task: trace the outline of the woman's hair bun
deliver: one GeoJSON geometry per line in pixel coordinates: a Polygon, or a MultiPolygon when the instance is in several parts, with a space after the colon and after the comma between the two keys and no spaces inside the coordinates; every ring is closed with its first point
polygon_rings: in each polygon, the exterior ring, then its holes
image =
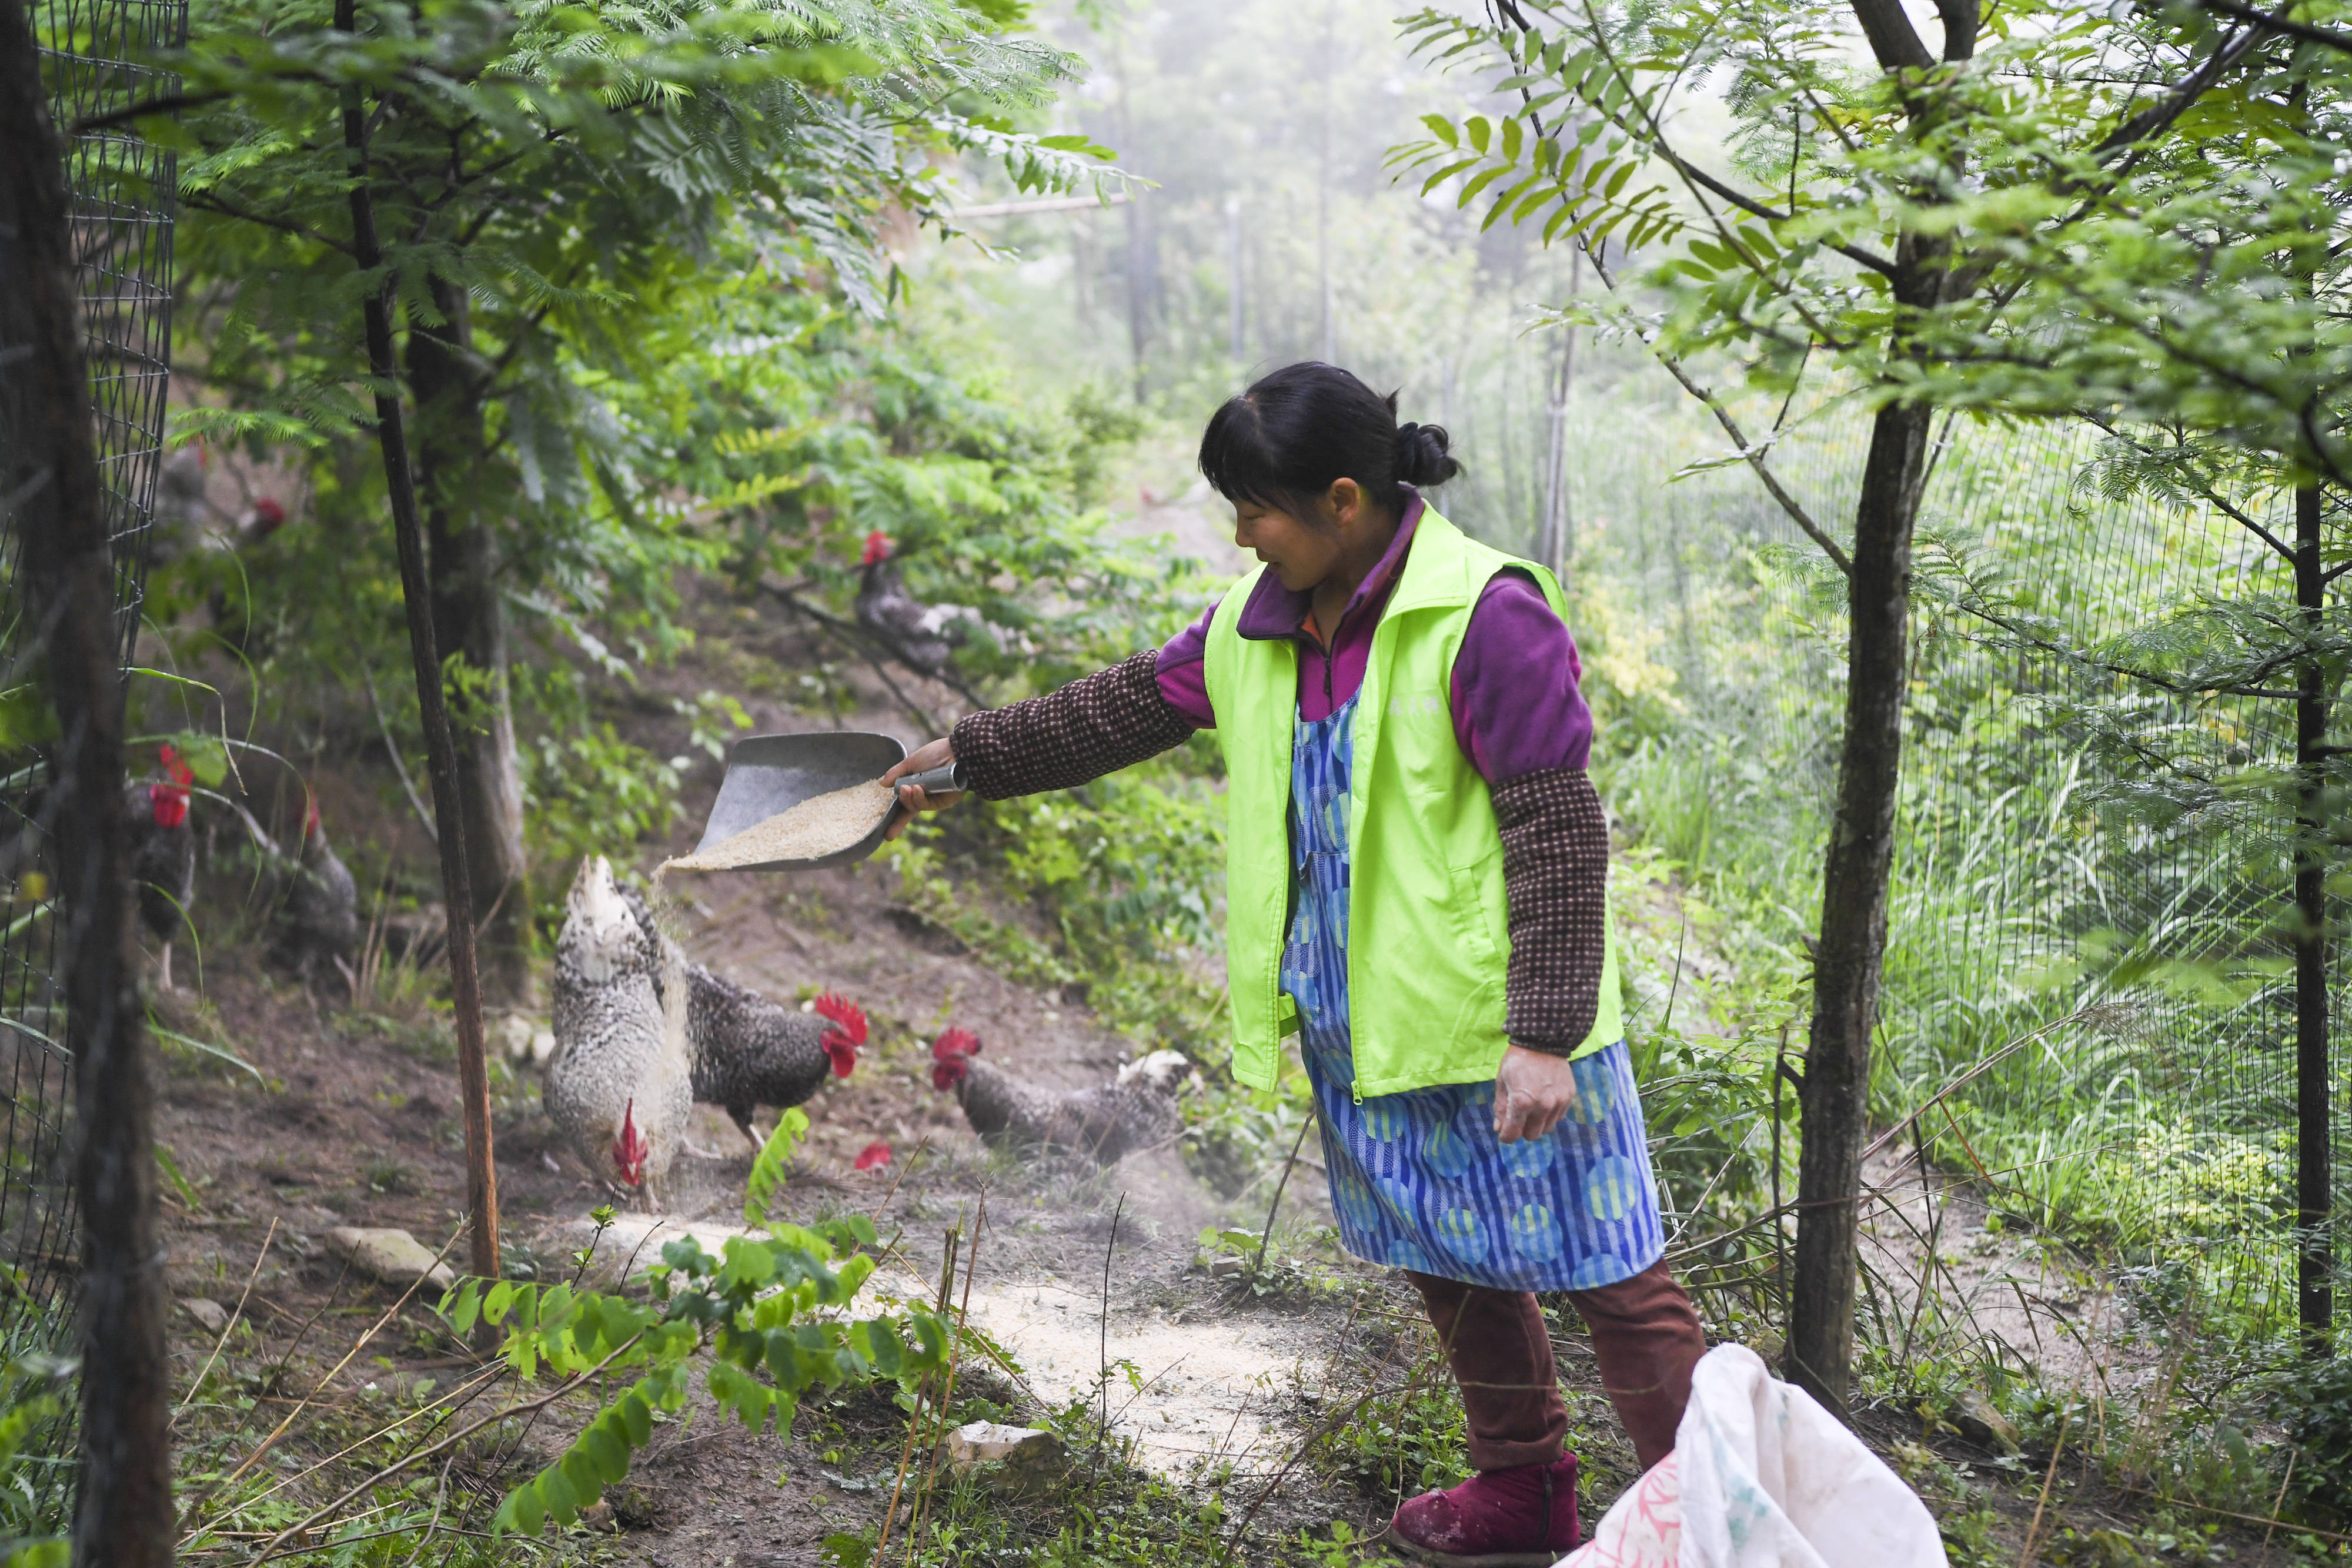
{"type": "Polygon", "coordinates": [[[1352,479],[1375,507],[1399,517],[1411,501],[1409,487],[1441,486],[1462,470],[1449,454],[1449,433],[1440,426],[1396,423],[1397,393],[1381,396],[1348,370],[1307,361],[1274,371],[1218,408],[1209,422],[1200,447],[1200,470],[1216,491],[1235,504],[1255,503],[1308,523],[1319,523],[1323,501],[1338,480],[1352,479]]]}
{"type": "Polygon", "coordinates": [[[1397,430],[1394,451],[1394,477],[1401,482],[1425,488],[1444,485],[1461,471],[1461,464],[1449,455],[1450,436],[1443,426],[1407,423],[1397,430]]]}

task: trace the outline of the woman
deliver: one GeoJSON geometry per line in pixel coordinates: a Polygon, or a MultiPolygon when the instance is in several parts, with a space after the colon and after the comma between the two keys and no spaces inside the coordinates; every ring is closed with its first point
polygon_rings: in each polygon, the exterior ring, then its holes
{"type": "MultiPolygon", "coordinates": [[[[1308,362],[1273,372],[1216,412],[1200,447],[1202,471],[1235,509],[1235,540],[1264,563],[1174,642],[1047,695],[965,718],[885,777],[958,763],[960,783],[988,799],[1072,787],[1216,729],[1228,769],[1228,963],[1237,1080],[1271,1087],[1285,1035],[1299,1033],[1343,1243],[1355,1256],[1400,1268],[1421,1292],[1462,1391],[1475,1479],[1403,1503],[1390,1542],[1430,1563],[1549,1564],[1578,1542],[1573,1458],[1538,1291],[1565,1291],[1589,1325],[1604,1385],[1645,1467],[1669,1452],[1704,1337],[1687,1297],[1667,1272],[1640,1109],[1624,1042],[1606,908],[1607,822],[1585,770],[1592,728],[1552,574],[1469,539],[1427,507],[1417,491],[1456,474],[1442,428],[1396,423],[1395,407],[1343,370],[1308,362]]],[[[904,787],[905,805],[934,810],[957,799],[904,787]]]]}

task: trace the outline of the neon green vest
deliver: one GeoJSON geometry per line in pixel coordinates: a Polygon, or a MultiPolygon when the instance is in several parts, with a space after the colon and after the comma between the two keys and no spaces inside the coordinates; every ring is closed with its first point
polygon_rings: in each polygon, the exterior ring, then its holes
{"type": "MultiPolygon", "coordinates": [[[[1494,1078],[1507,1046],[1505,981],[1510,948],[1499,827],[1488,786],[1459,746],[1453,727],[1450,675],[1474,607],[1490,578],[1508,567],[1530,571],[1557,612],[1564,604],[1553,574],[1471,539],[1433,511],[1424,511],[1373,643],[1353,722],[1349,833],[1351,862],[1348,980],[1357,1098],[1494,1078]]],[[[1237,623],[1264,568],[1228,591],[1214,615],[1205,646],[1205,679],[1228,768],[1227,952],[1237,1081],[1264,1089],[1276,1082],[1281,1038],[1297,1028],[1296,1004],[1279,990],[1279,967],[1289,922],[1292,883],[1287,821],[1297,679],[1295,643],[1243,639],[1237,623]]],[[[1614,925],[1608,936],[1596,1026],[1574,1054],[1601,1050],[1623,1035],[1614,925]]]]}

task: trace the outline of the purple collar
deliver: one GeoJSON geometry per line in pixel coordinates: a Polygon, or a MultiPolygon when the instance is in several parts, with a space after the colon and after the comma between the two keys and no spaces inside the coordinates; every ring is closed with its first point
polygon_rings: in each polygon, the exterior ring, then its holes
{"type": "MultiPolygon", "coordinates": [[[[1313,603],[1311,591],[1291,591],[1270,570],[1263,575],[1238,619],[1236,630],[1242,637],[1253,640],[1314,640],[1305,628],[1313,603]]],[[[1378,612],[1401,570],[1426,506],[1424,499],[1408,486],[1410,498],[1395,535],[1384,555],[1349,599],[1336,626],[1324,630],[1335,648],[1342,628],[1348,627],[1363,609],[1378,612]]]]}

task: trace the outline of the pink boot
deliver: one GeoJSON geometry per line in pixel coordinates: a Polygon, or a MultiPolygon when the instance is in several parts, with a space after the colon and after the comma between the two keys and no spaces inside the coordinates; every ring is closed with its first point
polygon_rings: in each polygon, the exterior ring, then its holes
{"type": "Polygon", "coordinates": [[[1400,1506],[1383,1540],[1387,1544],[1423,1563],[1444,1568],[1549,1568],[1580,1542],[1576,1496],[1577,1459],[1570,1454],[1554,1462],[1486,1471],[1449,1490],[1426,1492],[1400,1506]]]}

